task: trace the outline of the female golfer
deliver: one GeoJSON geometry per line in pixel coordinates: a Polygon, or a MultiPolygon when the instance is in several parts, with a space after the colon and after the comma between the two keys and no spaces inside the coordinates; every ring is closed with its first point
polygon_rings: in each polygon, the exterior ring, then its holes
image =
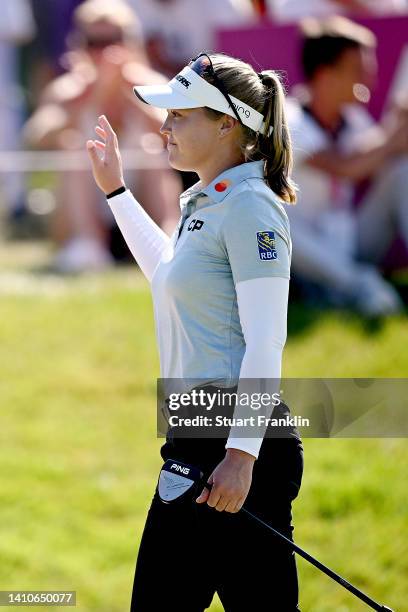
{"type": "MultiPolygon", "coordinates": [[[[291,241],[285,205],[295,202],[295,191],[290,179],[291,147],[284,109],[284,93],[278,77],[273,71],[257,73],[248,64],[220,53],[201,53],[166,85],[135,87],[135,94],[144,102],[167,110],[167,117],[160,131],[167,137],[169,162],[174,169],[197,172],[200,181],[180,196],[181,220],[170,239],[149,217],[124,184],[117,138],[105,116],[100,117],[95,129],[100,139],[86,142],[96,182],[105,193],[118,224],[134,256],[152,288],[162,379],[207,380],[209,389],[214,389],[220,380],[239,380],[238,393],[244,380],[279,380],[286,332],[291,253],[291,241]]],[[[180,503],[164,503],[156,490],[148,514],[136,565],[131,608],[132,612],[201,612],[208,608],[216,591],[227,612],[299,611],[297,573],[294,555],[286,543],[239,511],[242,505],[292,539],[291,502],[299,492],[303,470],[303,447],[297,428],[291,428],[283,437],[269,437],[264,433],[243,435],[237,418],[225,438],[181,438],[169,433],[160,456],[200,468],[212,489],[201,488],[193,499],[186,498],[180,503]]],[[[237,404],[232,417],[248,416],[250,409],[237,404]]],[[[289,412],[283,401],[279,407],[289,412]]]]}

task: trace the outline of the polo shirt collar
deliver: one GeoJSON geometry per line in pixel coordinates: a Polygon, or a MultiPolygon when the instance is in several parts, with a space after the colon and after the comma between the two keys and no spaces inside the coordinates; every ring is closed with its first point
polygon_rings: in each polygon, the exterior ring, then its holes
{"type": "Polygon", "coordinates": [[[240,183],[248,179],[255,178],[263,178],[263,167],[264,163],[261,159],[260,161],[251,162],[247,162],[231,168],[225,171],[219,175],[206,187],[202,191],[210,197],[214,202],[220,202],[227,196],[230,191],[240,183]]]}
{"type": "Polygon", "coordinates": [[[248,162],[233,167],[226,170],[217,176],[210,184],[202,189],[200,180],[180,195],[180,206],[182,210],[190,200],[199,196],[207,196],[212,202],[221,202],[227,196],[230,191],[240,183],[248,179],[257,178],[264,178],[264,160],[248,162]]]}

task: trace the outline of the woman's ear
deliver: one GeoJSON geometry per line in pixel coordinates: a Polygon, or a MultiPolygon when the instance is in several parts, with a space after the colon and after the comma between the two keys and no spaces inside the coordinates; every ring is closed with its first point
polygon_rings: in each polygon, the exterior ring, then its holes
{"type": "Polygon", "coordinates": [[[222,119],[219,129],[219,133],[220,137],[223,137],[230,133],[234,128],[237,122],[237,119],[235,119],[229,115],[225,114],[222,119]]]}

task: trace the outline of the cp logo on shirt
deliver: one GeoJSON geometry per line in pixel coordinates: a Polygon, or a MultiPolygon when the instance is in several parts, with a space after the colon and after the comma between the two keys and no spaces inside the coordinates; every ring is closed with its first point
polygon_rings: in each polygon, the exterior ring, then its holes
{"type": "Polygon", "coordinates": [[[200,230],[202,227],[204,223],[205,222],[197,219],[193,219],[188,226],[188,231],[200,230]]]}

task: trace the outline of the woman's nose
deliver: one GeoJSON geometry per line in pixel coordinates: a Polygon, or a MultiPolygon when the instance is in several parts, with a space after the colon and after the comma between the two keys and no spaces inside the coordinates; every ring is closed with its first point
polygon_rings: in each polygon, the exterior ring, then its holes
{"type": "Polygon", "coordinates": [[[170,130],[169,119],[168,116],[160,128],[160,130],[159,130],[161,134],[170,134],[170,130]]]}

